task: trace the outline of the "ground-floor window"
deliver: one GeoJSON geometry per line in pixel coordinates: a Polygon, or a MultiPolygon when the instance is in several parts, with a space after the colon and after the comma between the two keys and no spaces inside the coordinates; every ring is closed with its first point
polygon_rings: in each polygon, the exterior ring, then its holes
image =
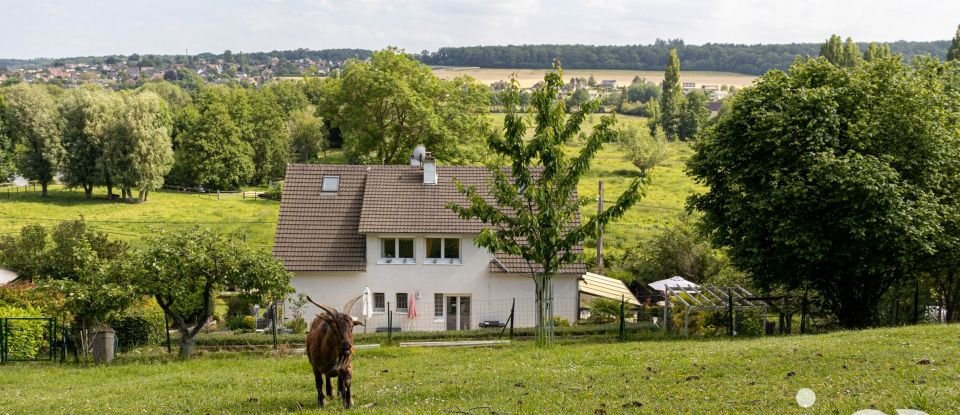
{"type": "Polygon", "coordinates": [[[379,293],[373,293],[373,312],[385,312],[385,294],[381,292],[379,293]]]}
{"type": "Polygon", "coordinates": [[[402,312],[406,312],[408,309],[408,293],[396,293],[396,310],[402,312]]]}
{"type": "Polygon", "coordinates": [[[434,293],[434,313],[435,317],[440,317],[441,319],[444,315],[444,304],[443,306],[444,298],[444,293],[434,293]]]}

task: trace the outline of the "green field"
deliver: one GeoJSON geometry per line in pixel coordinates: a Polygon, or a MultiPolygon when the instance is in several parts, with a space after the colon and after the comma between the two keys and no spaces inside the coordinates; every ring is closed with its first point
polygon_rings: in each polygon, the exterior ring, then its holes
{"type": "MultiPolygon", "coordinates": [[[[726,340],[679,340],[594,344],[574,343],[536,349],[529,341],[499,348],[455,349],[411,349],[390,347],[357,351],[353,389],[357,413],[386,414],[460,413],[477,414],[849,414],[872,407],[890,415],[908,407],[932,414],[960,414],[960,366],[957,341],[960,326],[928,326],[835,333],[825,335],[726,340]],[[794,398],[802,387],[815,391],[817,398],[812,408],[803,409],[794,398]]],[[[0,368],[0,413],[90,413],[101,414],[166,413],[230,414],[243,413],[342,413],[341,402],[335,398],[322,412],[315,409],[315,393],[309,365],[304,356],[226,353],[209,353],[185,362],[161,355],[144,356],[135,353],[122,356],[111,366],[78,367],[70,364],[10,364],[0,368]]]]}
{"type": "Polygon", "coordinates": [[[105,189],[99,188],[94,191],[94,199],[84,200],[82,190],[65,190],[59,186],[52,186],[49,198],[43,199],[38,191],[33,191],[7,194],[7,189],[0,188],[0,234],[10,234],[27,224],[55,225],[59,221],[83,218],[95,228],[107,233],[113,238],[137,244],[147,235],[159,229],[177,230],[200,224],[225,232],[237,232],[245,237],[248,243],[268,249],[272,247],[276,220],[278,215],[279,202],[251,198],[243,199],[239,194],[222,194],[219,201],[216,194],[202,195],[169,191],[151,192],[148,202],[141,204],[119,203],[105,199],[105,189]]]}

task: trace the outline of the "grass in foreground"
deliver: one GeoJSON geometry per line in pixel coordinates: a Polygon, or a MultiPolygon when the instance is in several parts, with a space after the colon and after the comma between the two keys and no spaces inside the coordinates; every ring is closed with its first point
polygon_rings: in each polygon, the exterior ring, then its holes
{"type": "MultiPolygon", "coordinates": [[[[525,342],[502,348],[454,349],[405,349],[391,348],[357,351],[353,388],[357,413],[489,413],[600,414],[630,413],[673,414],[848,414],[871,407],[892,415],[896,408],[914,408],[933,414],[960,414],[960,367],[957,342],[960,326],[925,326],[810,336],[734,340],[668,341],[562,345],[540,350],[525,342]],[[814,407],[801,409],[794,399],[799,389],[808,387],[818,394],[814,407]]],[[[126,355],[115,365],[83,368],[50,364],[15,364],[0,368],[0,413],[301,413],[342,413],[341,401],[334,399],[325,410],[317,411],[312,377],[305,357],[218,353],[183,361],[126,355]]]]}

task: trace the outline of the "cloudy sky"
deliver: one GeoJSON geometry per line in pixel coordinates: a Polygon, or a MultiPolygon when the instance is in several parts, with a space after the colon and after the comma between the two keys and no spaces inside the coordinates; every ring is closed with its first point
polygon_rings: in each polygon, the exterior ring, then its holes
{"type": "Polygon", "coordinates": [[[86,1],[0,0],[0,58],[54,57],[141,53],[167,54],[233,51],[263,51],[303,48],[354,48],[377,49],[393,44],[409,51],[432,50],[445,46],[562,43],[603,44],[649,44],[657,38],[683,38],[688,44],[820,42],[834,32],[861,41],[933,40],[951,38],[960,20],[960,1],[954,0],[567,0],[163,0],[155,1],[125,0],[86,1]]]}

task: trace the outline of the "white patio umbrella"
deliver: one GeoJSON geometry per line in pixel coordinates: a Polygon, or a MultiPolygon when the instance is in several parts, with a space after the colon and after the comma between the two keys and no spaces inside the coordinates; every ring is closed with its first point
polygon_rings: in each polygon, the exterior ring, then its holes
{"type": "Polygon", "coordinates": [[[674,290],[678,289],[689,292],[696,292],[700,286],[679,276],[674,276],[674,277],[650,283],[647,285],[657,291],[665,292],[667,286],[674,290]]]}
{"type": "Polygon", "coordinates": [[[365,325],[367,321],[373,314],[373,307],[371,295],[371,292],[368,286],[363,290],[362,301],[362,308],[361,315],[364,320],[365,325]]]}

